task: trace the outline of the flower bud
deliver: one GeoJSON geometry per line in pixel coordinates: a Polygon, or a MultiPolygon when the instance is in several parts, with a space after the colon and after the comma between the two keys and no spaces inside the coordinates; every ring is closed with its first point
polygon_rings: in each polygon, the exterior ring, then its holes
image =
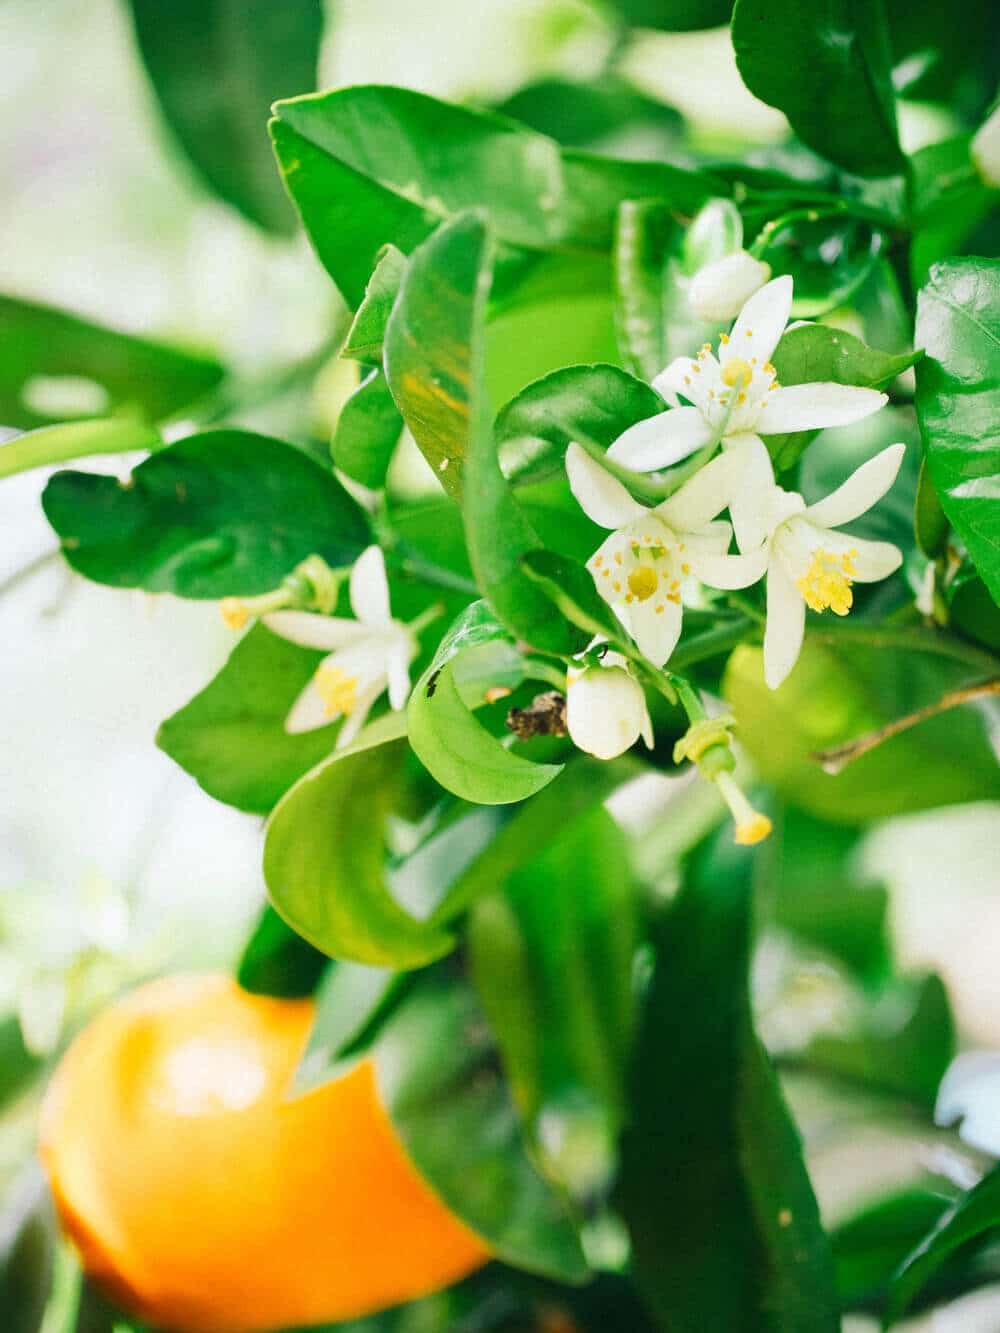
{"type": "Polygon", "coordinates": [[[728,321],[736,317],[748,299],[767,283],[772,273],[768,264],[753,257],[744,250],[738,250],[700,268],[690,281],[688,296],[690,307],[697,317],[706,322],[728,321]]]}
{"type": "Polygon", "coordinates": [[[641,735],[650,749],[653,741],[651,724],[642,687],[623,666],[594,666],[579,672],[571,670],[568,674],[566,717],[569,735],[577,747],[603,760],[609,760],[628,750],[641,735]]]}
{"type": "Polygon", "coordinates": [[[999,104],[974,136],[970,146],[970,154],[980,176],[987,185],[996,188],[1000,188],[1000,106],[999,104]]]}
{"type": "Polygon", "coordinates": [[[692,221],[685,236],[683,256],[685,274],[691,274],[711,263],[741,249],[743,242],[743,229],[741,216],[735,205],[728,199],[717,198],[707,201],[692,221]]]}

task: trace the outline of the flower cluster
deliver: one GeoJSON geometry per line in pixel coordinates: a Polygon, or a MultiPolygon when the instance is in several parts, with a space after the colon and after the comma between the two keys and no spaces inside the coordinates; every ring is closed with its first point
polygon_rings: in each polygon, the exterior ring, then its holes
{"type": "Polygon", "coordinates": [[[776,689],[793,669],[803,641],[806,608],[846,615],[852,606],[852,583],[884,579],[898,568],[903,557],[895,545],[847,536],[836,530],[873,506],[892,487],[906,448],[894,443],[859,468],[833,493],[814,505],[777,485],[764,436],[850,424],[878,411],[888,399],[873,389],[821,382],[782,387],[770,361],[790,315],[793,280],[785,275],[766,284],[745,303],[730,333],[721,335],[717,357],[708,343],[692,358],[677,358],[653,382],[671,407],[629,428],[607,451],[612,464],[645,473],[663,470],[701,450],[722,449],[664,502],[651,508],[636,501],[625,486],[576,445],[566,453],[571,490],[591,520],[614,531],[587,563],[597,588],[647,659],[658,668],[667,662],[679,637],[685,588],[689,579],[723,591],[744,588],[767,576],[767,600],[764,661],[766,684],[776,689]],[[728,553],[732,535],[739,553],[728,553]],[[717,518],[726,509],[731,523],[717,518]]]}

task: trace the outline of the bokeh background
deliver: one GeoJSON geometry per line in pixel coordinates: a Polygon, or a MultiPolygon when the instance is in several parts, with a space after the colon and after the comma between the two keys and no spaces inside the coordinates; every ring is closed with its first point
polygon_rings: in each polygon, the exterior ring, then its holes
{"type": "MultiPolygon", "coordinates": [[[[37,502],[46,477],[31,474],[0,483],[0,1007],[37,1031],[39,1041],[130,979],[162,968],[230,965],[261,902],[260,821],[215,803],[153,745],[156,726],[214,675],[232,644],[214,606],[99,588],[67,572],[37,502]]],[[[338,296],[301,237],[287,242],[268,238],[205,192],[163,124],[135,49],[125,7],[112,0],[2,0],[0,15],[0,291],[58,305],[102,323],[208,350],[256,382],[324,347],[342,312],[338,296]]],[[[319,83],[392,82],[452,99],[497,105],[534,78],[598,75],[615,35],[593,5],[563,0],[338,0],[330,12],[319,83]]],[[[892,930],[901,964],[943,975],[967,1046],[1000,1050],[1000,807],[983,803],[880,823],[857,851],[861,876],[883,882],[890,891],[892,930]]],[[[723,148],[778,143],[787,132],[782,116],[749,96],[736,73],[726,30],[707,34],[644,34],[628,53],[624,72],[644,93],[675,112],[677,135],[723,148]]],[[[940,1145],[829,1105],[821,1110],[810,1161],[828,1219],[855,1202],[861,1192],[901,1179],[940,1145]]],[[[294,433],[327,429],[346,382],[335,368],[241,417],[248,424],[294,433]]],[[[30,1099],[8,1111],[0,1129],[0,1188],[10,1181],[31,1150],[35,1103],[30,1099]]],[[[814,977],[788,983],[785,959],[765,950],[758,962],[763,1007],[780,980],[782,1014],[823,1001],[814,977]]],[[[986,1290],[933,1317],[937,1332],[1000,1328],[1000,1303],[986,1290]]],[[[903,133],[907,148],[947,131],[946,107],[904,106],[903,133]]],[[[629,806],[631,819],[652,817],[667,781],[652,780],[629,806]]],[[[644,144],[606,145],[641,156],[644,144]]]]}

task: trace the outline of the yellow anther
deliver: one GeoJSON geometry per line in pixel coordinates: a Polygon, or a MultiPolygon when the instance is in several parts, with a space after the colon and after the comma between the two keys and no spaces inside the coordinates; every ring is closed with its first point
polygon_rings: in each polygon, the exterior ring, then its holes
{"type": "Polygon", "coordinates": [[[348,715],[356,704],[358,679],[349,675],[340,668],[328,665],[323,665],[316,671],[315,682],[323,702],[326,715],[331,718],[341,714],[348,715]]]}
{"type": "Polygon", "coordinates": [[[772,375],[776,375],[776,369],[771,362],[766,362],[763,368],[766,373],[772,375]]]}
{"type": "Polygon", "coordinates": [[[614,592],[621,592],[621,585],[620,581],[616,580],[612,584],[614,592]]]}
{"type": "Polygon", "coordinates": [[[747,397],[745,392],[740,392],[737,400],[738,404],[742,404],[746,402],[746,397],[747,397]]]}
{"type": "Polygon", "coordinates": [[[766,815],[754,809],[729,772],[722,771],[715,778],[717,787],[728,805],[735,824],[735,841],[741,845],[755,845],[767,837],[772,830],[772,822],[766,815]]]}
{"type": "Polygon", "coordinates": [[[689,575],[691,571],[691,566],[687,563],[682,563],[681,568],[682,574],[689,575]]]}
{"type": "Polygon", "coordinates": [[[220,611],[221,617],[226,627],[232,630],[239,630],[246,625],[250,617],[250,613],[244,602],[240,599],[235,597],[225,597],[220,603],[220,611]]]}
{"type": "Polygon", "coordinates": [[[701,374],[701,367],[695,363],[692,363],[691,369],[696,373],[701,374]]]}
{"type": "Polygon", "coordinates": [[[615,562],[620,565],[622,562],[622,555],[620,551],[619,552],[615,552],[614,557],[615,562]]]}
{"type": "Polygon", "coordinates": [[[655,593],[659,584],[659,578],[656,571],[648,566],[640,566],[631,572],[628,577],[628,585],[630,590],[640,602],[645,601],[655,593]]]}
{"type": "Polygon", "coordinates": [[[658,615],[664,613],[665,607],[663,603],[659,603],[655,608],[655,613],[658,615]]]}
{"type": "Polygon", "coordinates": [[[759,812],[755,812],[752,817],[736,826],[735,837],[736,843],[742,845],[754,845],[764,840],[772,832],[772,821],[765,815],[759,812]]]}
{"type": "Polygon", "coordinates": [[[721,374],[721,381],[729,387],[744,387],[751,382],[753,375],[752,369],[748,362],[741,358],[732,358],[724,367],[721,374]]]}
{"type": "Polygon", "coordinates": [[[691,380],[689,376],[685,375],[684,380],[685,385],[690,386],[691,380]]]}
{"type": "Polygon", "coordinates": [[[727,333],[720,333],[720,345],[728,345],[730,338],[727,333]]]}
{"type": "Polygon", "coordinates": [[[749,327],[746,331],[746,336],[749,338],[753,337],[753,332],[749,327]]]}
{"type": "Polygon", "coordinates": [[[807,570],[795,583],[807,606],[818,613],[830,608],[838,616],[847,616],[853,602],[852,579],[857,575],[850,551],[840,556],[817,548],[807,570]]]}
{"type": "Polygon", "coordinates": [[[594,559],[594,563],[595,567],[600,568],[603,563],[603,559],[604,559],[602,555],[597,555],[594,559]]]}

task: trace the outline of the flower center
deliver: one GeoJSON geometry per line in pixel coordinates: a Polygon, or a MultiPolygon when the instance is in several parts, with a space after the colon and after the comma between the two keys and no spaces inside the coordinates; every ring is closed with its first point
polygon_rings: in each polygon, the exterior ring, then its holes
{"type": "Polygon", "coordinates": [[[721,371],[721,380],[726,386],[742,388],[749,384],[753,377],[753,369],[745,359],[739,358],[733,358],[728,361],[721,371]]]}
{"type": "Polygon", "coordinates": [[[326,715],[330,717],[350,714],[355,705],[357,696],[358,679],[349,675],[340,668],[323,664],[318,670],[315,678],[317,688],[322,698],[326,715]]]}
{"type": "Polygon", "coordinates": [[[821,612],[829,608],[837,615],[846,616],[850,610],[853,602],[852,581],[856,574],[854,562],[858,551],[852,549],[840,556],[818,548],[806,573],[798,579],[796,585],[808,606],[815,611],[821,612]]]}
{"type": "Polygon", "coordinates": [[[632,594],[641,602],[648,600],[656,591],[659,584],[659,577],[656,571],[650,566],[640,565],[628,575],[628,586],[632,594]]]}

